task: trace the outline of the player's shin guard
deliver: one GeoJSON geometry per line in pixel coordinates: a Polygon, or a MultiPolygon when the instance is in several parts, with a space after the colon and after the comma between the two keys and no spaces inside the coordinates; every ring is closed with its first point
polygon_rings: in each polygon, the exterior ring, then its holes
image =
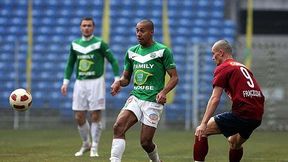
{"type": "Polygon", "coordinates": [[[200,141],[198,137],[199,136],[195,136],[194,150],[193,154],[195,162],[196,161],[204,161],[206,156],[208,152],[208,141],[207,137],[201,137],[200,141]]]}
{"type": "Polygon", "coordinates": [[[78,130],[81,138],[83,142],[83,143],[88,144],[89,144],[90,140],[90,136],[89,133],[90,129],[89,122],[86,120],[85,124],[84,124],[81,126],[78,125],[78,130]]]}
{"type": "Polygon", "coordinates": [[[148,152],[149,159],[150,157],[151,162],[160,162],[158,151],[157,146],[156,144],[155,147],[153,151],[149,153],[148,152]]]}
{"type": "Polygon", "coordinates": [[[124,152],[126,143],[124,139],[113,139],[112,143],[111,154],[110,161],[113,162],[121,162],[121,159],[124,152]]]}
{"type": "Polygon", "coordinates": [[[91,125],[91,131],[92,143],[92,147],[98,147],[99,142],[102,130],[102,126],[101,122],[92,122],[91,125]]]}
{"type": "Polygon", "coordinates": [[[229,162],[240,162],[241,159],[243,155],[243,146],[241,149],[236,149],[238,150],[235,149],[231,149],[230,147],[229,154],[229,162]]]}

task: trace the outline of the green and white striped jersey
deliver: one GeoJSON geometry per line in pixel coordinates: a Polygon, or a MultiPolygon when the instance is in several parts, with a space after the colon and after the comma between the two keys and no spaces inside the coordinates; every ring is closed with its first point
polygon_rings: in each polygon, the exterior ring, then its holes
{"type": "Polygon", "coordinates": [[[176,67],[171,50],[163,44],[155,42],[150,47],[144,48],[139,44],[128,49],[125,58],[125,64],[124,69],[132,73],[134,77],[133,79],[134,83],[134,87],[131,94],[142,100],[156,102],[156,95],[164,88],[166,71],[169,69],[176,68],[176,67]]]}
{"type": "Polygon", "coordinates": [[[112,66],[113,72],[115,77],[119,77],[119,66],[117,61],[114,57],[108,46],[104,41],[97,37],[93,36],[88,41],[83,38],[78,39],[73,41],[70,48],[70,54],[67,63],[65,71],[64,80],[70,80],[72,74],[74,69],[75,64],[77,66],[75,67],[76,73],[76,79],[78,80],[93,79],[101,77],[103,75],[104,71],[105,57],[112,66]]]}

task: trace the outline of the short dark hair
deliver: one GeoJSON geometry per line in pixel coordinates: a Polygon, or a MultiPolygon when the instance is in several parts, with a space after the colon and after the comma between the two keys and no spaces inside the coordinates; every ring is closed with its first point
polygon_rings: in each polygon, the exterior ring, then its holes
{"type": "Polygon", "coordinates": [[[154,24],[152,20],[148,19],[144,19],[139,22],[140,23],[147,23],[149,26],[152,32],[153,30],[154,32],[154,24]]]}
{"type": "Polygon", "coordinates": [[[94,21],[92,17],[83,17],[81,20],[80,25],[81,27],[82,21],[87,20],[88,21],[92,21],[94,27],[95,25],[94,21]]]}

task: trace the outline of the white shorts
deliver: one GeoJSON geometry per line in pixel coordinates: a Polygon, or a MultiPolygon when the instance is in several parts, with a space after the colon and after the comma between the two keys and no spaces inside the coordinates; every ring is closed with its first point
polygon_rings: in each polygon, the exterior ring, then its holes
{"type": "Polygon", "coordinates": [[[134,96],[130,96],[127,100],[125,106],[122,108],[125,110],[129,110],[133,112],[139,121],[146,125],[157,128],[157,126],[160,120],[163,109],[164,106],[160,104],[153,102],[146,101],[142,100],[139,99],[134,96]]]}
{"type": "Polygon", "coordinates": [[[96,79],[82,80],[76,80],[74,86],[73,97],[72,110],[77,111],[86,111],[101,110],[105,109],[105,81],[103,76],[101,77],[96,79]]]}

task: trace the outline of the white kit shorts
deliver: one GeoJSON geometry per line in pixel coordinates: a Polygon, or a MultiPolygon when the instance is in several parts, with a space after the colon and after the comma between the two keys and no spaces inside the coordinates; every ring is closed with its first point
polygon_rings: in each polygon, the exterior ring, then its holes
{"type": "Polygon", "coordinates": [[[160,120],[163,109],[164,106],[155,102],[151,102],[142,100],[139,99],[134,96],[130,96],[127,100],[125,106],[122,108],[125,110],[129,110],[133,112],[139,121],[146,125],[157,128],[157,126],[160,120]]]}
{"type": "Polygon", "coordinates": [[[73,97],[72,110],[77,111],[86,111],[84,110],[90,111],[97,110],[101,110],[105,109],[105,81],[103,75],[102,77],[95,79],[80,80],[76,80],[74,86],[73,97]]]}

